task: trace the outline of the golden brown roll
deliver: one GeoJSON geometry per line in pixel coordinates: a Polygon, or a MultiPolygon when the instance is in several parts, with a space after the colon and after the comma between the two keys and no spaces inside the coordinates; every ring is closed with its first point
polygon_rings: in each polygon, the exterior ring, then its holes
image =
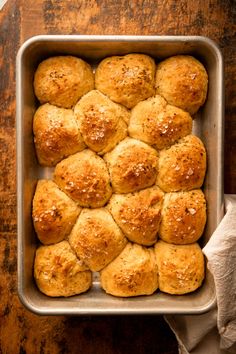
{"type": "Polygon", "coordinates": [[[57,164],[54,173],[54,180],[60,188],[82,207],[90,207],[95,208],[100,207],[106,204],[112,194],[112,190],[110,184],[109,174],[105,163],[103,159],[90,150],[86,149],[61,161],[61,162],[57,164]]]}
{"type": "Polygon", "coordinates": [[[158,149],[162,149],[171,145],[181,138],[191,133],[192,127],[192,118],[188,113],[176,107],[167,104],[163,97],[157,95],[144,101],[140,102],[132,109],[128,131],[130,136],[134,138],[139,139],[153,146],[158,149]]]}
{"type": "Polygon", "coordinates": [[[203,105],[206,99],[208,84],[208,75],[203,65],[198,60],[191,56],[185,55],[179,55],[168,58],[157,65],[156,78],[156,93],[164,97],[169,104],[176,106],[190,113],[191,115],[197,112],[199,108],[203,105]]]}
{"type": "Polygon", "coordinates": [[[92,274],[84,264],[76,257],[67,241],[60,241],[62,242],[52,245],[39,247],[36,251],[34,266],[34,275],[37,285],[41,292],[49,296],[56,297],[62,296],[66,297],[82,293],[86,291],[90,288],[92,281],[92,274]]]}
{"type": "Polygon", "coordinates": [[[41,242],[46,245],[62,241],[71,231],[81,210],[81,208],[63,192],[62,192],[54,182],[50,180],[40,180],[38,181],[33,201],[33,208],[32,212],[34,227],[38,237],[41,242]]]}
{"type": "Polygon", "coordinates": [[[34,116],[33,125],[34,139],[38,160],[41,165],[48,166],[52,166],[64,158],[79,151],[83,150],[85,146],[72,110],[70,109],[59,108],[50,104],[44,104],[37,109],[34,116]]]}
{"type": "Polygon", "coordinates": [[[185,294],[193,291],[200,287],[204,278],[204,257],[200,247],[197,243],[195,243],[188,245],[173,245],[160,240],[155,245],[155,251],[158,268],[159,280],[159,289],[164,292],[177,295],[185,294]]]}
{"type": "Polygon", "coordinates": [[[122,104],[128,108],[135,106],[139,102],[155,94],[155,61],[150,57],[143,54],[129,54],[124,56],[115,56],[106,58],[100,62],[95,73],[95,87],[106,95],[112,100],[122,104]]]}
{"type": "Polygon", "coordinates": [[[161,217],[161,210],[164,193],[156,186],[141,191],[130,194],[113,194],[108,205],[109,210],[117,223],[129,240],[144,245],[149,246],[155,243],[157,239],[157,231],[158,233],[161,217]]]}
{"type": "Polygon", "coordinates": [[[34,88],[35,94],[41,104],[46,103],[50,103],[59,107],[69,108],[73,107],[81,96],[94,88],[94,76],[90,65],[81,59],[71,56],[55,56],[42,61],[39,65],[35,73],[34,80],[34,88]]]}
{"type": "Polygon", "coordinates": [[[117,258],[116,258],[106,267],[100,272],[101,287],[109,294],[121,297],[127,297],[153,294],[158,289],[158,276],[156,260],[153,249],[144,247],[137,244],[128,243],[124,249],[117,258]]]}
{"type": "Polygon", "coordinates": [[[121,142],[110,152],[104,155],[104,158],[107,163],[111,179],[112,186],[115,193],[127,193],[137,191],[151,186],[155,183],[157,174],[158,156],[157,151],[146,144],[140,141],[131,138],[127,138],[121,142]]]}
{"type": "Polygon", "coordinates": [[[165,149],[160,152],[159,161],[159,172],[157,178],[157,184],[163,191],[168,192],[196,189],[201,187],[203,183],[206,170],[206,152],[203,144],[199,138],[193,135],[189,135],[179,140],[177,144],[172,145],[169,149],[165,149]]]}
{"type": "Polygon", "coordinates": [[[69,237],[69,243],[81,260],[93,271],[98,271],[105,267],[109,263],[119,254],[126,245],[127,241],[122,232],[117,225],[108,211],[103,208],[98,209],[83,209],[69,237]]]}
{"type": "Polygon", "coordinates": [[[80,100],[76,105],[74,111],[78,124],[84,140],[88,147],[98,153],[103,154],[115,147],[116,144],[127,136],[127,127],[125,121],[129,121],[129,111],[124,107],[111,101],[110,99],[98,91],[94,90],[88,93],[80,99],[80,100]]]}
{"type": "Polygon", "coordinates": [[[164,202],[162,210],[162,215],[159,233],[159,237],[166,242],[176,244],[187,244],[196,242],[202,234],[206,223],[206,203],[204,195],[200,188],[195,190],[182,192],[171,193],[167,193],[164,198],[164,202]]]}

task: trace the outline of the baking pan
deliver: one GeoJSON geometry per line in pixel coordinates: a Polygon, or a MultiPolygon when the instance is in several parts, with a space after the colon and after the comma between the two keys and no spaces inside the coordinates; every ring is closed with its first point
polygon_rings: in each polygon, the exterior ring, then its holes
{"type": "Polygon", "coordinates": [[[18,203],[17,207],[18,217],[18,293],[23,304],[30,310],[38,314],[53,315],[69,314],[74,315],[125,314],[198,314],[208,311],[214,306],[216,301],[214,283],[212,278],[207,270],[203,286],[194,293],[181,296],[173,296],[158,292],[150,296],[143,296],[135,298],[116,298],[107,294],[100,289],[98,277],[94,276],[92,289],[87,293],[67,298],[51,298],[42,294],[36,286],[33,277],[33,263],[35,251],[38,244],[31,218],[31,203],[37,180],[41,178],[50,178],[52,174],[52,169],[39,167],[35,154],[32,132],[32,118],[38,104],[33,91],[33,76],[38,64],[44,59],[53,55],[68,54],[83,58],[95,67],[98,62],[105,57],[113,55],[120,55],[135,52],[147,54],[155,58],[157,62],[167,57],[178,54],[190,54],[199,59],[207,69],[209,77],[209,88],[207,101],[203,108],[195,115],[193,132],[200,137],[206,146],[208,157],[208,166],[204,186],[208,209],[208,219],[206,228],[201,241],[201,247],[206,243],[223,216],[223,182],[222,178],[223,162],[222,152],[223,146],[223,74],[222,56],[217,46],[208,38],[196,36],[83,36],[76,35],[70,36],[46,35],[33,37],[24,43],[18,52],[16,65],[17,131],[17,185],[18,203]]]}

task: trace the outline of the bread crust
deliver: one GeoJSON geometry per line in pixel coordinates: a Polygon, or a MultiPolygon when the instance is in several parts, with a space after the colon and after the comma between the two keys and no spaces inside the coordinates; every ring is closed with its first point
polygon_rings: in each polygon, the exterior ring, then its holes
{"type": "Polygon", "coordinates": [[[63,160],[56,165],[54,173],[54,181],[59,187],[61,189],[82,207],[87,207],[96,208],[105,205],[109,199],[112,193],[108,171],[105,163],[103,159],[90,150],[86,149],[63,160]]]}
{"type": "Polygon", "coordinates": [[[112,186],[115,193],[128,193],[140,190],[153,185],[156,181],[158,164],[158,155],[157,151],[143,142],[130,138],[126,138],[121,142],[110,152],[104,155],[104,158],[107,164],[109,170],[112,186]]]}
{"type": "Polygon", "coordinates": [[[164,193],[156,186],[141,191],[128,194],[113,194],[109,202],[108,207],[114,219],[130,241],[147,246],[153,245],[157,240],[159,227],[161,219],[161,210],[164,193]]]}
{"type": "Polygon", "coordinates": [[[204,277],[204,257],[200,247],[197,243],[195,243],[188,245],[173,245],[160,240],[155,245],[155,251],[158,268],[159,278],[159,288],[160,290],[169,294],[178,295],[189,293],[195,291],[202,284],[204,277]]]}
{"type": "Polygon", "coordinates": [[[197,112],[204,103],[206,99],[208,86],[208,75],[203,65],[198,60],[191,56],[185,55],[179,55],[168,58],[157,65],[156,78],[156,93],[164,97],[167,101],[170,104],[180,108],[188,112],[192,115],[197,112]]]}
{"type": "Polygon", "coordinates": [[[45,103],[49,103],[56,106],[66,108],[72,108],[78,100],[81,97],[86,93],[94,88],[94,76],[90,65],[81,59],[73,56],[54,56],[56,57],[51,57],[41,62],[36,70],[34,78],[34,92],[41,104],[45,103]]]}
{"type": "Polygon", "coordinates": [[[69,243],[81,260],[93,271],[99,271],[112,261],[122,250],[126,246],[127,241],[122,232],[113,219],[108,211],[104,207],[99,209],[83,209],[69,237],[69,243]]]}
{"type": "Polygon", "coordinates": [[[79,206],[63,192],[58,187],[52,180],[39,180],[37,184],[33,200],[32,216],[35,230],[38,237],[41,242],[46,245],[62,241],[71,231],[81,210],[79,206]]]}
{"type": "Polygon", "coordinates": [[[76,257],[67,241],[61,241],[61,242],[48,246],[40,246],[36,251],[34,266],[34,277],[40,291],[48,296],[55,297],[61,297],[59,296],[67,297],[79,294],[85,292],[90,288],[92,281],[92,274],[84,264],[76,257]]]}
{"type": "Polygon", "coordinates": [[[95,73],[95,87],[106,95],[115,102],[120,103],[128,108],[132,108],[139,102],[154,95],[155,89],[155,71],[156,69],[154,60],[149,56],[142,54],[128,54],[124,56],[115,56],[106,58],[100,62],[95,73]]]}
{"type": "Polygon", "coordinates": [[[70,155],[83,150],[85,145],[81,135],[72,110],[70,109],[59,108],[50,104],[44,104],[38,108],[34,115],[33,124],[34,141],[38,160],[41,165],[46,166],[53,166],[64,158],[70,155]]]}
{"type": "Polygon", "coordinates": [[[75,117],[79,126],[80,131],[87,146],[94,151],[101,155],[109,151],[117,145],[122,140],[127,136],[127,126],[125,122],[129,121],[130,112],[124,107],[111,101],[110,99],[97,90],[93,90],[88,93],[79,100],[74,109],[75,117]]]}
{"type": "Polygon", "coordinates": [[[158,289],[158,277],[156,260],[154,254],[153,249],[144,247],[137,244],[128,243],[124,249],[117,258],[116,258],[106,267],[100,272],[101,287],[109,294],[121,297],[127,297],[153,294],[158,289]]]}

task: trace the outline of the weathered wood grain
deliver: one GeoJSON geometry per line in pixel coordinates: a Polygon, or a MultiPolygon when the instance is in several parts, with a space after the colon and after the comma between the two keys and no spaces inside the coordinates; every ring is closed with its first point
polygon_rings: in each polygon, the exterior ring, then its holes
{"type": "Polygon", "coordinates": [[[18,300],[16,286],[16,176],[15,115],[15,56],[20,45],[29,37],[39,34],[133,34],[156,35],[176,34],[189,35],[205,35],[215,40],[222,50],[225,60],[226,113],[225,130],[225,192],[236,193],[236,116],[235,112],[236,98],[235,30],[236,9],[235,1],[225,0],[176,1],[172,0],[84,0],[74,1],[52,0],[9,0],[0,13],[0,211],[0,353],[8,354],[27,353],[51,353],[116,354],[135,353],[140,354],[177,353],[177,346],[174,337],[161,317],[79,317],[39,317],[25,310],[18,300]]]}

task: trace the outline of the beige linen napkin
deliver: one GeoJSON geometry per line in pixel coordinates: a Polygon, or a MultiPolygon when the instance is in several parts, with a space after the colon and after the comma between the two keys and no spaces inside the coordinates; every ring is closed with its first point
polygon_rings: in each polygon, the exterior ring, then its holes
{"type": "Polygon", "coordinates": [[[175,334],[179,344],[179,352],[182,354],[213,354],[236,353],[236,196],[230,195],[225,196],[226,213],[224,217],[207,244],[203,249],[203,251],[208,260],[208,267],[214,278],[216,291],[217,307],[205,314],[192,316],[172,315],[164,316],[167,322],[175,334]]]}

